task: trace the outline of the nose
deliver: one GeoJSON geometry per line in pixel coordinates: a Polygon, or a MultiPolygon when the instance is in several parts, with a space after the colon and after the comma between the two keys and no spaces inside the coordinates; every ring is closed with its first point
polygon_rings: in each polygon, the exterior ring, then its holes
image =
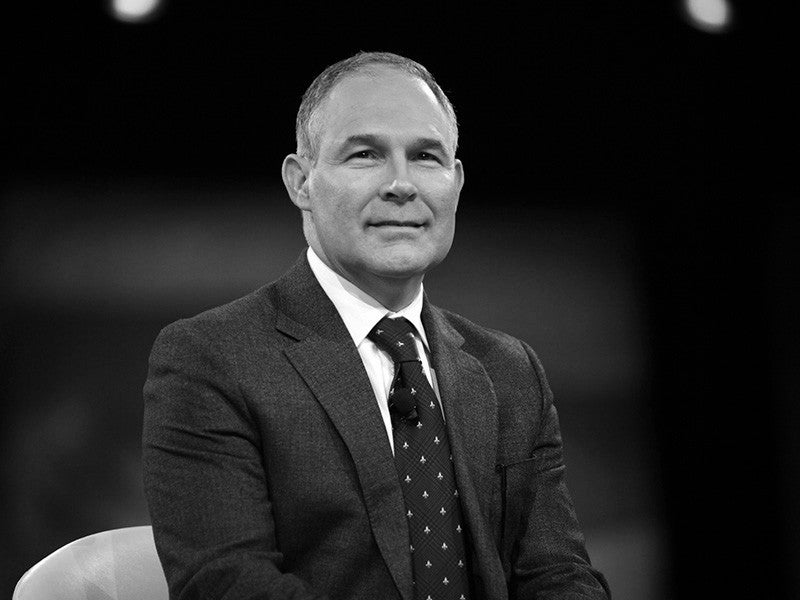
{"type": "Polygon", "coordinates": [[[409,175],[407,162],[404,158],[391,161],[391,167],[387,175],[387,181],[380,186],[380,195],[383,200],[398,203],[404,203],[413,200],[417,194],[417,189],[409,175]]]}

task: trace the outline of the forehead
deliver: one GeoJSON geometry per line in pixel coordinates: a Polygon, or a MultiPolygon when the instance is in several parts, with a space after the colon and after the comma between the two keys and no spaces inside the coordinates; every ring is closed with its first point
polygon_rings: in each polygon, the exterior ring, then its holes
{"type": "Polygon", "coordinates": [[[322,146],[343,140],[350,136],[368,133],[417,137],[432,137],[440,139],[446,147],[451,147],[453,140],[449,122],[445,113],[429,86],[421,79],[398,69],[382,66],[373,66],[367,71],[347,75],[334,86],[325,102],[321,105],[316,116],[318,132],[322,146]]]}

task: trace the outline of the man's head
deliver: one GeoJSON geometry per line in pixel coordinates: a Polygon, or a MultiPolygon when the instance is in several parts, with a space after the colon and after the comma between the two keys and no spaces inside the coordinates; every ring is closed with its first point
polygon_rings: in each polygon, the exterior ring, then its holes
{"type": "Polygon", "coordinates": [[[319,129],[321,125],[318,118],[318,110],[338,82],[349,74],[374,72],[375,68],[381,66],[395,68],[421,80],[427,84],[442,107],[448,120],[454,145],[451,151],[456,152],[458,137],[458,126],[455,111],[449,99],[428,70],[421,64],[408,58],[388,52],[360,52],[352,56],[329,66],[316,77],[303,95],[296,119],[297,154],[313,161],[317,159],[319,129]]]}
{"type": "Polygon", "coordinates": [[[282,177],[292,200],[303,212],[303,227],[308,243],[327,265],[390,308],[399,308],[412,299],[425,272],[444,259],[452,243],[458,199],[463,182],[463,167],[455,157],[457,128],[451,105],[425,69],[412,61],[391,54],[359,54],[349,62],[359,67],[343,69],[335,65],[319,76],[305,94],[298,118],[298,153],[285,157],[282,177]],[[301,130],[309,133],[305,142],[301,130]]]}

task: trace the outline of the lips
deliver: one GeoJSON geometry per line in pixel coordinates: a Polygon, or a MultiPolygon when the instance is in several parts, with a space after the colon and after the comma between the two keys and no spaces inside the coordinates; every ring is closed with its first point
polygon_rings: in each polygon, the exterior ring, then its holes
{"type": "Polygon", "coordinates": [[[370,223],[370,226],[377,227],[412,227],[417,228],[421,227],[425,224],[422,222],[406,220],[401,221],[399,220],[383,220],[381,221],[375,221],[370,223]]]}

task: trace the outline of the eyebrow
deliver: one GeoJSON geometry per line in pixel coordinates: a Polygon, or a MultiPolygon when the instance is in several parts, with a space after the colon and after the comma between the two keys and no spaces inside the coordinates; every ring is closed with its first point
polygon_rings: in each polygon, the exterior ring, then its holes
{"type": "MultiPolygon", "coordinates": [[[[360,144],[367,145],[381,145],[385,143],[386,137],[378,134],[356,134],[347,137],[341,146],[343,148],[360,144]]],[[[437,149],[446,154],[448,149],[440,139],[431,137],[422,137],[413,139],[411,146],[415,148],[426,148],[437,149]]]]}

